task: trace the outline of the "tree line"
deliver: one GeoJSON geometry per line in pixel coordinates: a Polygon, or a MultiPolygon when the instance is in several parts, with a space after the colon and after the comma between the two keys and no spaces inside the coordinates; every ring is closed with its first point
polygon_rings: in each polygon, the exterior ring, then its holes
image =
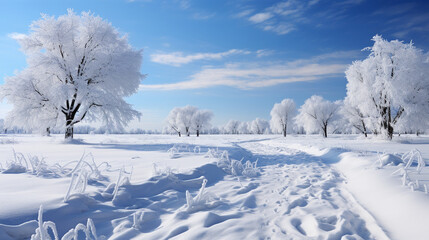
{"type": "MultiPolygon", "coordinates": [[[[32,23],[30,34],[13,34],[27,58],[27,67],[13,76],[5,78],[5,83],[0,88],[0,99],[7,99],[13,106],[6,119],[5,128],[19,127],[24,131],[37,130],[46,133],[62,131],[66,138],[73,138],[75,125],[84,121],[101,121],[104,127],[112,132],[121,132],[132,119],[142,115],[123,99],[138,91],[140,82],[145,76],[141,74],[142,52],[131,47],[126,36],[122,36],[109,22],[89,12],[84,12],[79,16],[69,9],[67,14],[57,18],[46,15],[32,23]]],[[[381,135],[387,139],[392,139],[394,133],[421,133],[429,128],[429,58],[427,53],[410,43],[404,43],[398,40],[388,41],[377,35],[372,38],[374,45],[365,49],[369,52],[367,59],[351,63],[345,73],[347,80],[347,94],[345,99],[332,102],[317,96],[312,96],[297,110],[293,100],[287,99],[275,104],[271,111],[271,120],[256,119],[249,122],[230,121],[221,128],[212,128],[210,122],[214,113],[191,106],[173,108],[167,119],[168,127],[163,131],[188,136],[193,132],[198,136],[203,132],[239,134],[240,133],[282,133],[285,137],[289,132],[302,133],[320,133],[325,137],[334,132],[358,132],[365,135],[372,134],[381,135]]]]}

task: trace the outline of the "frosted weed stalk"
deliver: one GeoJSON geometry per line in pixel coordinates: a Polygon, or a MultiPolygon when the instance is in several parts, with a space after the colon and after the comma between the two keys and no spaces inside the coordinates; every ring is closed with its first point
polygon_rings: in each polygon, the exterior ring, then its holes
{"type": "Polygon", "coordinates": [[[418,179],[414,180],[410,177],[410,173],[413,172],[419,175],[421,174],[421,172],[426,165],[425,160],[422,158],[421,153],[418,149],[414,149],[410,151],[403,154],[401,158],[403,162],[397,170],[392,173],[392,175],[400,175],[402,180],[402,186],[408,186],[413,191],[420,189],[422,186],[425,193],[428,194],[428,188],[426,184],[422,184],[418,179]],[[413,163],[418,163],[414,170],[413,166],[412,168],[413,163]]]}
{"type": "MultiPolygon", "coordinates": [[[[55,240],[59,239],[55,223],[50,221],[43,222],[43,205],[41,205],[38,212],[38,228],[36,228],[35,233],[31,236],[31,240],[52,240],[50,233],[49,235],[49,230],[51,231],[53,236],[55,240]]],[[[78,235],[80,231],[84,233],[86,240],[97,240],[96,228],[91,218],[88,218],[86,227],[83,223],[77,224],[75,228],[70,229],[60,240],[74,240],[78,239],[78,235]]]]}

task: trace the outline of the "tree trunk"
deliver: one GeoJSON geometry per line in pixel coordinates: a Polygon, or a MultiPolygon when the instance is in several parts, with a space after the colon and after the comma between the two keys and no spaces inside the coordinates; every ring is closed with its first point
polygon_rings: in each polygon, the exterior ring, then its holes
{"type": "Polygon", "coordinates": [[[46,130],[46,136],[50,136],[50,132],[51,134],[50,129],[50,128],[49,126],[46,130]]]}
{"type": "Polygon", "coordinates": [[[361,120],[363,129],[363,134],[364,132],[365,137],[367,137],[367,131],[365,123],[363,120],[361,120]]]}
{"type": "Polygon", "coordinates": [[[178,134],[180,138],[181,136],[181,132],[179,130],[178,134]]]}
{"type": "Polygon", "coordinates": [[[66,114],[66,124],[65,139],[73,139],[73,127],[72,123],[73,119],[71,115],[70,114],[66,114]]]}
{"type": "Polygon", "coordinates": [[[199,130],[196,131],[196,136],[199,137],[199,130]]]}
{"type": "Polygon", "coordinates": [[[72,126],[68,125],[70,126],[66,126],[65,137],[65,139],[73,139],[73,126],[71,125],[72,126]]]}
{"type": "Polygon", "coordinates": [[[323,135],[326,139],[327,137],[327,124],[324,124],[323,129],[323,135]]]}
{"type": "Polygon", "coordinates": [[[287,127],[286,123],[283,127],[283,136],[286,137],[287,133],[287,127]]]}

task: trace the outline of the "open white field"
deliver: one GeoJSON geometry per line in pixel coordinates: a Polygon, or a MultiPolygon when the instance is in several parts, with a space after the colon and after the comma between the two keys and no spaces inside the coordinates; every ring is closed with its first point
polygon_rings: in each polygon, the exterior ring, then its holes
{"type": "Polygon", "coordinates": [[[54,236],[51,226],[57,231],[58,238],[71,239],[76,233],[80,239],[85,239],[85,233],[92,239],[321,239],[429,239],[429,196],[426,192],[429,185],[429,148],[429,136],[398,136],[391,142],[353,135],[343,136],[329,136],[326,140],[319,136],[290,136],[286,138],[276,135],[221,135],[184,137],[160,135],[78,135],[73,143],[64,143],[62,135],[47,137],[24,135],[0,135],[0,239],[29,239],[33,234],[54,236]],[[38,213],[42,204],[44,209],[38,213]]]}

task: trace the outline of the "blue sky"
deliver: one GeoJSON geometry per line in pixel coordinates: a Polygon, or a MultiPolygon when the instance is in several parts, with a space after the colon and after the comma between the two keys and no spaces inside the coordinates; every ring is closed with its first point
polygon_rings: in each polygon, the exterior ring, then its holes
{"type": "MultiPolygon", "coordinates": [[[[31,22],[40,18],[40,13],[57,16],[65,14],[69,7],[77,12],[91,11],[112,23],[121,33],[128,34],[131,45],[137,49],[143,49],[144,61],[140,72],[147,74],[138,93],[127,100],[143,113],[142,121],[132,123],[132,127],[147,129],[162,129],[167,114],[173,107],[189,105],[212,110],[215,115],[212,125],[219,126],[231,119],[248,121],[258,117],[269,119],[269,113],[274,103],[286,98],[293,98],[299,107],[310,96],[317,94],[329,100],[344,99],[346,82],[343,71],[352,61],[364,58],[368,53],[360,50],[372,44],[370,39],[377,33],[390,40],[399,39],[409,43],[412,39],[416,46],[427,51],[429,47],[429,1],[361,0],[330,1],[324,0],[290,0],[286,1],[258,0],[137,0],[133,1],[119,0],[27,1],[3,1],[0,10],[0,85],[5,77],[26,67],[25,57],[19,50],[19,45],[7,35],[14,33],[28,33],[31,22]]],[[[4,102],[0,106],[0,119],[10,107],[4,102]]]]}

